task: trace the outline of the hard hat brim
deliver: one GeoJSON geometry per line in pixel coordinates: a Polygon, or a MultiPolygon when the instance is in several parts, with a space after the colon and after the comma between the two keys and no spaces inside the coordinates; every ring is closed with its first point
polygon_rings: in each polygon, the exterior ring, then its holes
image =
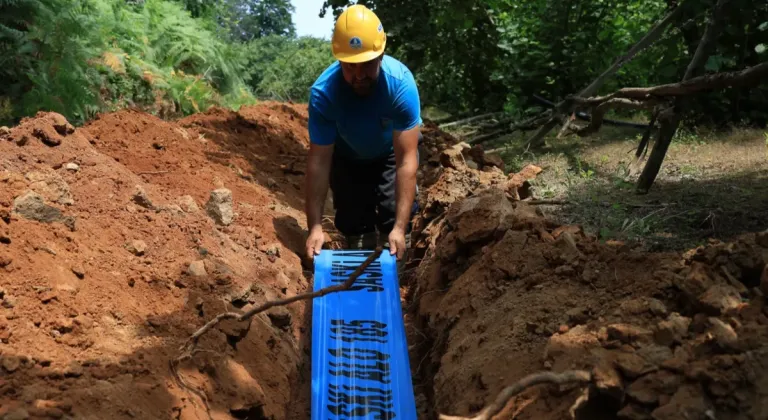
{"type": "Polygon", "coordinates": [[[352,54],[340,52],[335,53],[334,55],[339,61],[349,63],[360,63],[369,61],[374,59],[378,57],[384,53],[383,47],[381,51],[368,51],[357,53],[352,54]]]}

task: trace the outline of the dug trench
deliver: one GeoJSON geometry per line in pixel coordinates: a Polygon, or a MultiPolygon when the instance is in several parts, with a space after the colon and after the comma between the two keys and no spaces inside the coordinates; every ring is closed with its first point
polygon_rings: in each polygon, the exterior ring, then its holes
{"type": "MultiPolygon", "coordinates": [[[[41,113],[0,134],[0,418],[309,419],[311,302],[301,301],[257,315],[249,322],[224,322],[203,337],[193,358],[181,364],[176,378],[169,366],[192,333],[222,311],[244,311],[267,301],[310,291],[313,273],[302,252],[306,232],[302,193],[308,135],[306,106],[267,103],[234,111],[216,109],[172,122],[131,110],[105,114],[77,130],[56,113],[41,113]]],[[[756,419],[768,417],[765,293],[768,234],[750,234],[729,243],[714,242],[683,254],[649,254],[622,243],[602,243],[575,226],[559,226],[543,217],[528,199],[527,181],[541,171],[531,165],[518,174],[506,174],[499,158],[465,146],[427,122],[420,175],[422,212],[414,219],[414,249],[400,281],[420,420],[446,415],[469,416],[493,400],[504,387],[531,373],[580,369],[590,373],[590,384],[531,387],[513,398],[496,418],[543,419],[567,418],[596,419],[756,419]]],[[[335,248],[344,246],[333,234],[328,243],[335,248]]]]}

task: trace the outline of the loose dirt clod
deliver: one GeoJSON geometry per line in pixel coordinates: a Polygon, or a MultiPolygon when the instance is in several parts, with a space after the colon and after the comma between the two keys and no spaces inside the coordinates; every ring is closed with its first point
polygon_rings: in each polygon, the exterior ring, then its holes
{"type": "Polygon", "coordinates": [[[129,252],[137,256],[142,256],[146,253],[147,246],[145,242],[141,240],[133,240],[125,243],[125,249],[129,252]]]}

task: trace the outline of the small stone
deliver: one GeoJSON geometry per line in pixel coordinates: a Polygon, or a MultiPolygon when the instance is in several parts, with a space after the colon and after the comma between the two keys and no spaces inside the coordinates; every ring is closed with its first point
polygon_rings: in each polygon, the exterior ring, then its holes
{"type": "Polygon", "coordinates": [[[627,395],[638,403],[646,405],[657,405],[659,400],[659,395],[671,395],[675,393],[681,383],[681,377],[669,372],[663,370],[644,376],[630,385],[627,390],[627,395]]]}
{"type": "Polygon", "coordinates": [[[467,163],[462,153],[462,149],[453,147],[443,151],[440,156],[440,162],[443,167],[456,169],[457,170],[467,168],[467,163]]]}
{"type": "Polygon", "coordinates": [[[292,318],[290,312],[284,307],[277,307],[268,312],[267,315],[274,326],[281,329],[286,329],[290,326],[292,322],[292,318]]]}
{"type": "Polygon", "coordinates": [[[84,279],[86,273],[82,266],[78,265],[74,265],[71,269],[74,274],[80,279],[84,279]]]}
{"type": "Polygon", "coordinates": [[[193,197],[189,195],[181,196],[178,201],[179,205],[184,212],[190,213],[194,213],[199,211],[199,207],[193,197]]]}
{"type": "Polygon", "coordinates": [[[603,360],[594,367],[592,371],[593,381],[599,393],[610,398],[616,402],[621,403],[624,397],[624,386],[623,381],[619,373],[608,363],[603,360]]]}
{"type": "Polygon", "coordinates": [[[65,165],[65,169],[71,171],[75,172],[79,171],[80,167],[78,164],[74,163],[68,163],[65,165]]]}
{"type": "Polygon", "coordinates": [[[203,277],[207,276],[207,272],[205,266],[205,262],[201,260],[195,261],[189,264],[187,271],[187,274],[194,277],[203,277]]]}
{"type": "Polygon", "coordinates": [[[608,326],[608,333],[609,339],[619,340],[623,343],[630,344],[636,341],[648,341],[653,335],[652,331],[640,327],[629,324],[613,324],[608,326]]]}
{"type": "Polygon", "coordinates": [[[638,355],[633,353],[620,353],[616,355],[615,366],[628,378],[633,379],[643,375],[657,370],[656,366],[651,365],[638,355]]]}
{"type": "Polygon", "coordinates": [[[649,304],[649,308],[652,314],[659,316],[667,316],[668,311],[665,305],[659,299],[650,298],[648,300],[649,304]]]}
{"type": "Polygon", "coordinates": [[[137,256],[142,256],[146,253],[147,246],[145,242],[141,240],[134,240],[125,244],[126,250],[137,256]]]}
{"type": "Polygon", "coordinates": [[[6,126],[0,126],[0,138],[5,138],[9,136],[10,136],[11,132],[10,128],[6,126]]]}
{"type": "Polygon", "coordinates": [[[558,329],[558,331],[560,334],[564,334],[568,332],[569,331],[569,327],[566,325],[560,325],[558,329]]]}
{"type": "Polygon", "coordinates": [[[53,291],[48,291],[43,293],[40,297],[40,299],[43,304],[47,304],[51,302],[51,301],[55,299],[58,300],[58,296],[57,292],[53,291]]]}
{"type": "Polygon", "coordinates": [[[717,318],[712,317],[708,319],[711,326],[708,332],[712,335],[714,339],[721,348],[726,349],[735,349],[738,342],[738,336],[734,329],[728,324],[717,318]]]}
{"type": "Polygon", "coordinates": [[[704,311],[711,315],[719,315],[731,309],[737,308],[741,303],[741,297],[737,289],[732,286],[724,284],[715,284],[707,289],[699,298],[698,300],[704,311]]]}
{"type": "Polygon", "coordinates": [[[637,354],[643,358],[650,363],[656,365],[660,365],[669,359],[673,358],[673,352],[669,347],[661,345],[656,345],[652,344],[642,347],[637,350],[637,354]]]}
{"type": "Polygon", "coordinates": [[[21,359],[17,356],[11,355],[7,355],[2,357],[2,366],[7,372],[11,373],[15,372],[19,368],[21,364],[21,359]]]}
{"type": "Polygon", "coordinates": [[[209,200],[206,205],[206,210],[208,214],[217,224],[226,226],[232,223],[234,217],[232,193],[229,189],[221,188],[211,192],[209,200]]]}
{"type": "Polygon", "coordinates": [[[153,209],[154,205],[143,188],[137,184],[136,191],[132,198],[133,202],[142,207],[149,209],[153,209]]]}
{"type": "Polygon", "coordinates": [[[657,343],[664,346],[669,346],[676,343],[681,343],[683,339],[687,336],[689,327],[691,323],[691,319],[680,315],[677,313],[671,313],[667,319],[658,323],[654,334],[654,338],[657,343]]]}
{"type": "Polygon", "coordinates": [[[267,179],[267,184],[268,188],[273,189],[277,187],[278,185],[278,184],[274,179],[270,178],[267,179]]]}
{"type": "Polygon", "coordinates": [[[712,406],[709,402],[700,386],[692,384],[681,386],[668,403],[657,408],[651,414],[654,420],[705,419],[713,419],[716,417],[706,414],[711,410],[712,406]]]}
{"type": "Polygon", "coordinates": [[[45,204],[42,196],[33,191],[28,191],[15,199],[13,205],[13,212],[18,214],[25,218],[45,223],[59,222],[64,220],[61,210],[45,204]]]}

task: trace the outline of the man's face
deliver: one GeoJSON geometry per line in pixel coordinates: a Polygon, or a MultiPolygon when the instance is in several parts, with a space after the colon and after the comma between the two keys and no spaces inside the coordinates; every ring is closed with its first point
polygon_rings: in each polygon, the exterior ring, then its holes
{"type": "Polygon", "coordinates": [[[375,59],[361,63],[341,63],[344,79],[353,89],[358,95],[365,96],[371,93],[378,79],[382,57],[380,56],[375,59]]]}

